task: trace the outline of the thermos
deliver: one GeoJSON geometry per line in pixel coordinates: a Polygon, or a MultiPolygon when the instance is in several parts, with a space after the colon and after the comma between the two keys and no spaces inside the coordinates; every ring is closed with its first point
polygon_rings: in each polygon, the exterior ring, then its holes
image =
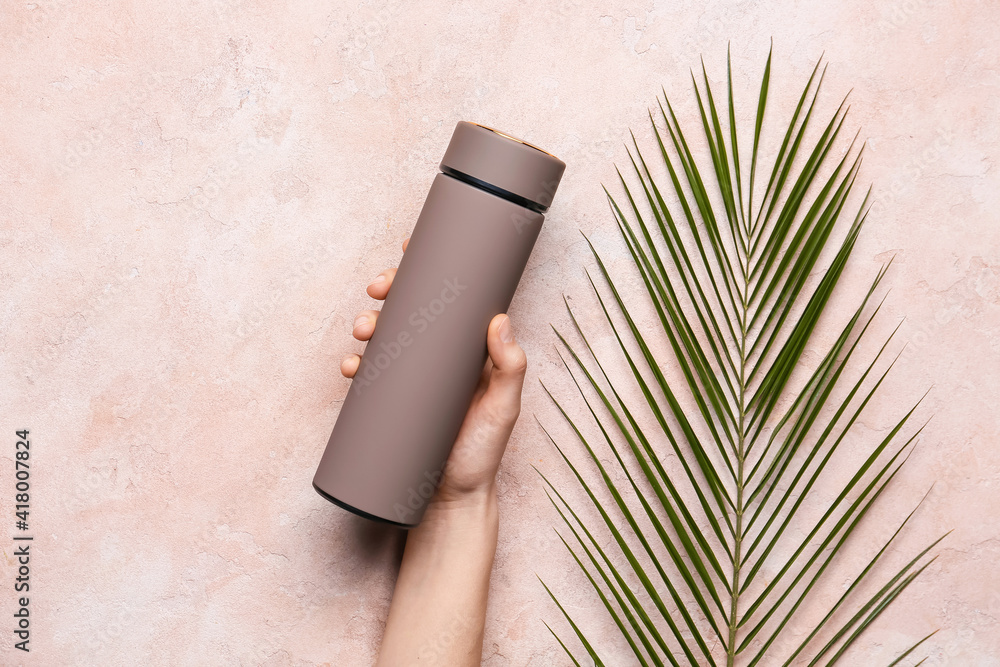
{"type": "Polygon", "coordinates": [[[409,528],[418,524],[440,478],[488,356],[486,341],[488,326],[494,316],[507,311],[565,167],[561,160],[535,146],[488,127],[463,121],[458,122],[410,237],[409,242],[315,474],[312,485],[325,499],[361,516],[409,528]]]}

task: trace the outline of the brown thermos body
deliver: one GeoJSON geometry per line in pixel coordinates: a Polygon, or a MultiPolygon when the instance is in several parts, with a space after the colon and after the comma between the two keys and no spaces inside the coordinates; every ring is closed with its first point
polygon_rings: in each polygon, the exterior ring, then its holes
{"type": "Polygon", "coordinates": [[[416,223],[396,274],[313,479],[313,486],[324,498],[358,515],[408,528],[418,524],[437,485],[487,359],[486,334],[493,316],[507,311],[565,167],[561,160],[535,146],[493,129],[473,123],[458,122],[416,223]]]}

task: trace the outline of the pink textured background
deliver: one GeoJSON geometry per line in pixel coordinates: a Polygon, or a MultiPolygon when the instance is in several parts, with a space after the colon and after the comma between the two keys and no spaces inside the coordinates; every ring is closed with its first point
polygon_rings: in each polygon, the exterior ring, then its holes
{"type": "MultiPolygon", "coordinates": [[[[821,51],[829,61],[823,115],[853,86],[848,129],[871,139],[860,181],[874,183],[877,206],[856,250],[839,302],[851,306],[882,262],[895,253],[878,336],[905,317],[894,352],[909,343],[880,400],[857,428],[858,443],[871,441],[933,384],[918,421],[934,415],[909,463],[823,595],[829,600],[876,541],[936,483],[895,560],[952,527],[939,559],[861,643],[850,664],[876,664],[937,626],[943,630],[927,644],[928,665],[1000,665],[1000,616],[997,379],[1000,368],[1000,183],[996,165],[1000,108],[996,3],[889,0],[879,8],[858,0],[820,9],[808,2],[408,3],[270,3],[253,0],[147,3],[47,0],[4,4],[0,29],[0,457],[0,536],[11,530],[14,429],[30,427],[33,441],[33,653],[26,657],[11,649],[14,562],[9,540],[0,538],[0,664],[169,664],[364,665],[376,655],[394,579],[401,535],[358,520],[319,498],[309,481],[349,383],[337,372],[341,355],[362,348],[348,336],[355,312],[372,304],[362,289],[382,269],[396,263],[456,120],[481,121],[532,141],[563,158],[569,167],[512,308],[515,329],[531,360],[523,409],[501,471],[501,534],[491,592],[483,664],[542,666],[567,662],[541,621],[568,629],[534,576],[540,574],[594,634],[612,637],[611,627],[551,530],[557,523],[531,462],[574,491],[531,413],[579,453],[537,379],[584,414],[557,356],[549,321],[569,330],[560,295],[570,294],[591,330],[602,334],[583,266],[594,266],[578,229],[586,231],[613,265],[627,266],[599,185],[613,187],[630,126],[644,142],[648,110],[664,85],[691,122],[689,70],[702,52],[719,87],[730,38],[741,109],[751,112],[769,41],[774,36],[773,113],[793,100],[821,51]]],[[[641,285],[632,280],[626,291],[642,304],[641,285]]]]}

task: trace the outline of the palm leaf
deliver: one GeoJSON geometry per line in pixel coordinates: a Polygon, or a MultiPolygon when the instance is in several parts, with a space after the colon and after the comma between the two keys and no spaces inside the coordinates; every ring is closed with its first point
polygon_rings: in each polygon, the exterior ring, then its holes
{"type": "MultiPolygon", "coordinates": [[[[792,375],[805,373],[803,357],[823,319],[837,316],[828,306],[867,219],[869,194],[855,195],[863,146],[837,149],[848,110],[845,99],[826,120],[820,120],[819,95],[825,69],[816,64],[786,125],[774,162],[766,166],[762,138],[770,88],[772,57],[769,53],[759,90],[749,163],[741,163],[730,62],[721,110],[702,61],[700,80],[691,72],[698,113],[697,131],[685,133],[665,90],[649,120],[654,147],[644,155],[633,133],[628,176],[617,173],[623,197],[605,190],[610,210],[660,326],[654,333],[641,325],[602,255],[587,237],[597,270],[588,277],[616,347],[613,355],[599,354],[569,302],[565,302],[577,343],[556,328],[563,362],[590,414],[582,419],[545,388],[587,455],[580,464],[542,427],[584,492],[585,512],[541,474],[548,496],[570,533],[558,536],[641,665],[756,665],[765,660],[787,664],[834,664],[931,563],[939,537],[900,568],[883,574],[884,561],[916,507],[884,542],[831,607],[812,610],[820,620],[803,630],[795,624],[802,609],[817,605],[828,571],[906,462],[923,427],[910,425],[921,398],[858,458],[842,447],[896,361],[883,362],[893,334],[855,372],[850,361],[862,353],[882,301],[875,298],[889,265],[880,269],[813,371],[797,387],[792,375]],[[708,161],[696,154],[693,138],[703,141],[708,161]],[[597,425],[600,437],[588,436],[586,422],[597,425]],[[806,639],[792,645],[790,628],[806,639]],[[638,402],[625,394],[636,387],[642,397],[638,402]],[[657,358],[664,341],[670,360],[657,358]]],[[[546,624],[574,664],[603,664],[599,647],[542,582],[573,632],[564,639],[546,624]]],[[[902,664],[933,632],[902,651],[891,664],[902,664]]]]}

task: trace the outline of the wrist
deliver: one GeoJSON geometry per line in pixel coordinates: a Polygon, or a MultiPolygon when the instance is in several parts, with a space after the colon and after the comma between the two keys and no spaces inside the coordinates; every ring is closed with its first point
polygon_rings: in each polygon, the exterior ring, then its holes
{"type": "Polygon", "coordinates": [[[430,502],[419,527],[431,530],[465,530],[483,528],[496,530],[498,523],[498,505],[496,485],[492,481],[488,484],[456,491],[443,486],[438,489],[430,502]]]}

